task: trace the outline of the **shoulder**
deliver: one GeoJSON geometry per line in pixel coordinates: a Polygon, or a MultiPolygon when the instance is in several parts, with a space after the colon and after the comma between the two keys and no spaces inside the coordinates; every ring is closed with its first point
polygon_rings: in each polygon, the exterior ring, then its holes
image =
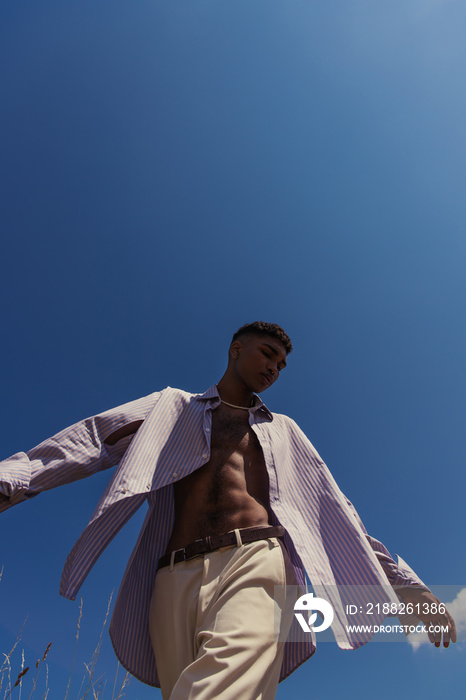
{"type": "Polygon", "coordinates": [[[144,419],[150,413],[159,406],[179,402],[179,400],[189,400],[190,394],[181,390],[170,387],[165,388],[151,393],[110,409],[99,414],[96,418],[112,418],[116,416],[133,416],[144,419]]]}
{"type": "Polygon", "coordinates": [[[197,413],[197,409],[204,408],[205,402],[202,400],[198,400],[204,395],[201,393],[193,393],[182,389],[170,387],[167,387],[160,392],[159,406],[161,410],[171,410],[171,408],[177,411],[193,410],[197,413]]]}
{"type": "Polygon", "coordinates": [[[314,456],[318,457],[319,461],[322,461],[317,452],[316,449],[308,437],[296,422],[297,421],[286,415],[282,414],[272,413],[273,419],[271,424],[272,428],[276,435],[278,434],[281,439],[286,438],[288,439],[289,443],[299,450],[309,452],[314,456]]]}
{"type": "Polygon", "coordinates": [[[166,388],[159,392],[161,397],[168,398],[178,399],[186,402],[190,402],[193,400],[195,400],[203,395],[202,393],[195,393],[189,392],[185,390],[168,386],[166,388]]]}
{"type": "Polygon", "coordinates": [[[302,432],[296,422],[291,418],[287,415],[273,412],[272,414],[273,418],[273,423],[277,426],[288,430],[292,432],[298,431],[302,432]]]}
{"type": "Polygon", "coordinates": [[[272,415],[273,419],[269,424],[272,433],[278,434],[282,438],[286,437],[290,440],[300,442],[308,439],[304,433],[293,419],[287,415],[273,412],[272,415]]]}

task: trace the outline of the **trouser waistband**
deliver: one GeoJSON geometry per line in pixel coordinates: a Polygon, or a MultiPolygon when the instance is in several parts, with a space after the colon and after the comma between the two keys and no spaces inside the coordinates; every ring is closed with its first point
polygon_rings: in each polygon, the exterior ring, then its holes
{"type": "Polygon", "coordinates": [[[197,540],[189,544],[185,547],[174,551],[161,557],[158,563],[157,570],[163,567],[185,561],[208,552],[214,551],[223,547],[235,545],[239,546],[244,544],[274,537],[283,537],[285,533],[285,529],[281,526],[249,528],[237,529],[224,534],[208,536],[197,540]]]}

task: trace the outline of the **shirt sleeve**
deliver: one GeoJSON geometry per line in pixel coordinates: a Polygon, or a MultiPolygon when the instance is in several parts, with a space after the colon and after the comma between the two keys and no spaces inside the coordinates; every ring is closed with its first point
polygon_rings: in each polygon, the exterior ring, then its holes
{"type": "Polygon", "coordinates": [[[155,405],[160,396],[160,391],[147,396],[125,404],[79,422],[65,429],[26,452],[19,452],[0,463],[0,512],[5,510],[46,490],[87,477],[92,474],[118,464],[134,436],[129,435],[111,446],[105,444],[105,439],[117,430],[130,423],[145,419],[155,405]]]}
{"type": "Polygon", "coordinates": [[[356,510],[350,501],[346,499],[349,506],[353,512],[370,545],[383,569],[387,577],[389,582],[394,589],[410,586],[415,586],[424,588],[426,590],[430,590],[402,558],[397,555],[397,561],[395,561],[388,550],[383,543],[369,535],[356,510]]]}

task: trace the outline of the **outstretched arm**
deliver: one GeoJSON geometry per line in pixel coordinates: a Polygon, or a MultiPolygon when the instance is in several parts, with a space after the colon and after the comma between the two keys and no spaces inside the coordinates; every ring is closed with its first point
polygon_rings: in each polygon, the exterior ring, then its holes
{"type": "Polygon", "coordinates": [[[406,614],[399,616],[402,623],[408,624],[414,618],[421,621],[426,626],[429,641],[439,648],[443,637],[443,646],[448,648],[450,641],[456,642],[456,628],[455,623],[445,606],[428,588],[409,566],[398,556],[398,564],[383,544],[368,534],[352,503],[347,499],[348,504],[355,514],[357,519],[381,565],[390,583],[394,588],[398,596],[405,605],[406,614]]]}
{"type": "Polygon", "coordinates": [[[76,423],[27,452],[20,452],[0,463],[0,512],[34,496],[45,490],[84,478],[96,472],[118,464],[136,431],[155,405],[161,393],[157,392],[76,423]]]}

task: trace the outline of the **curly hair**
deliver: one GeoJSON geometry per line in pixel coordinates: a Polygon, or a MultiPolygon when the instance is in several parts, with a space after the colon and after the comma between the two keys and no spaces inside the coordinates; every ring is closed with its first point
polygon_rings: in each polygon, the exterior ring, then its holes
{"type": "Polygon", "coordinates": [[[289,337],[283,329],[277,324],[258,321],[257,321],[244,325],[235,332],[232,339],[232,343],[240,337],[247,334],[253,334],[273,337],[282,343],[285,348],[286,353],[289,354],[292,350],[293,346],[289,337]]]}

